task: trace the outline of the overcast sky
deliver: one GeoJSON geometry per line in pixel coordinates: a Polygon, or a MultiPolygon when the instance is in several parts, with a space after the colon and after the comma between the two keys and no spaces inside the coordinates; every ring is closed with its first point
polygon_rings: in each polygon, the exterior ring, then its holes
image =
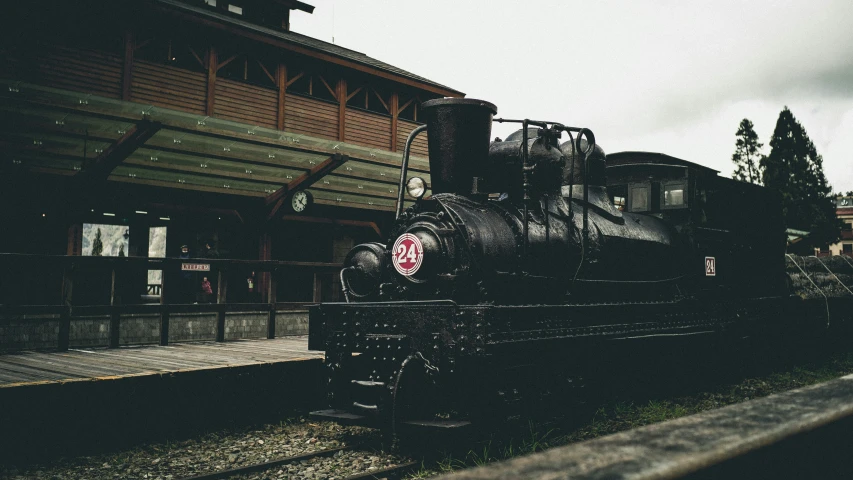
{"type": "MultiPolygon", "coordinates": [[[[853,0],[769,1],[598,1],[350,0],[306,0],[317,7],[313,15],[295,11],[290,22],[293,30],[361,52],[498,106],[499,116],[553,120],[593,129],[598,143],[609,153],[631,149],[661,152],[712,167],[730,177],[736,130],[742,117],[752,119],[766,154],[778,114],[786,104],[807,131],[823,158],[826,176],[836,192],[853,190],[853,0]]],[[[492,135],[506,137],[514,128],[495,124],[492,135]]]]}

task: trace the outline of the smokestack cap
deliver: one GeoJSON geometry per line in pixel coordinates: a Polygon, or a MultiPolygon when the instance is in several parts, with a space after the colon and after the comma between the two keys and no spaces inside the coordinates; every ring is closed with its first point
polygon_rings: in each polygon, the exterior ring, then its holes
{"type": "Polygon", "coordinates": [[[465,195],[472,191],[474,177],[483,177],[488,171],[487,166],[492,119],[497,112],[496,106],[483,100],[460,98],[442,98],[424,102],[421,106],[427,125],[432,194],[443,193],[455,193],[465,195]]]}

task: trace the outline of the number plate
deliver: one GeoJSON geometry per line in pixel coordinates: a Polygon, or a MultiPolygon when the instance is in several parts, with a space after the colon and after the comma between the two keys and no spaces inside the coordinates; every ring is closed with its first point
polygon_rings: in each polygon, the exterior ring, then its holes
{"type": "Polygon", "coordinates": [[[416,273],[421,266],[423,259],[423,247],[421,242],[414,234],[406,233],[397,238],[393,248],[393,264],[398,273],[405,276],[410,276],[416,273]]]}

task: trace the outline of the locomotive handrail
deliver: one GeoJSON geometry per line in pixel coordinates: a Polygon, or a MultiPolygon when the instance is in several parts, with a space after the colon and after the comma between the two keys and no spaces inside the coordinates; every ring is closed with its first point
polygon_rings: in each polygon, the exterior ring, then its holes
{"type": "Polygon", "coordinates": [[[403,202],[408,165],[411,146],[416,136],[422,132],[427,130],[427,125],[425,124],[414,129],[408,136],[405,146],[401,166],[401,174],[398,189],[398,195],[395,216],[395,220],[401,216],[403,208],[403,202]]]}

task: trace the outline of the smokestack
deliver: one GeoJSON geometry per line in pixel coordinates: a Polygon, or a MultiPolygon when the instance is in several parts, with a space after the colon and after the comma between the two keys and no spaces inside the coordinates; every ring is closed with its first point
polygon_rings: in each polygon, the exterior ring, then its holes
{"type": "Polygon", "coordinates": [[[446,193],[469,194],[472,190],[473,178],[485,176],[490,143],[492,119],[498,109],[492,104],[482,100],[458,98],[443,98],[424,102],[421,107],[426,119],[427,129],[432,193],[446,193]]]}

